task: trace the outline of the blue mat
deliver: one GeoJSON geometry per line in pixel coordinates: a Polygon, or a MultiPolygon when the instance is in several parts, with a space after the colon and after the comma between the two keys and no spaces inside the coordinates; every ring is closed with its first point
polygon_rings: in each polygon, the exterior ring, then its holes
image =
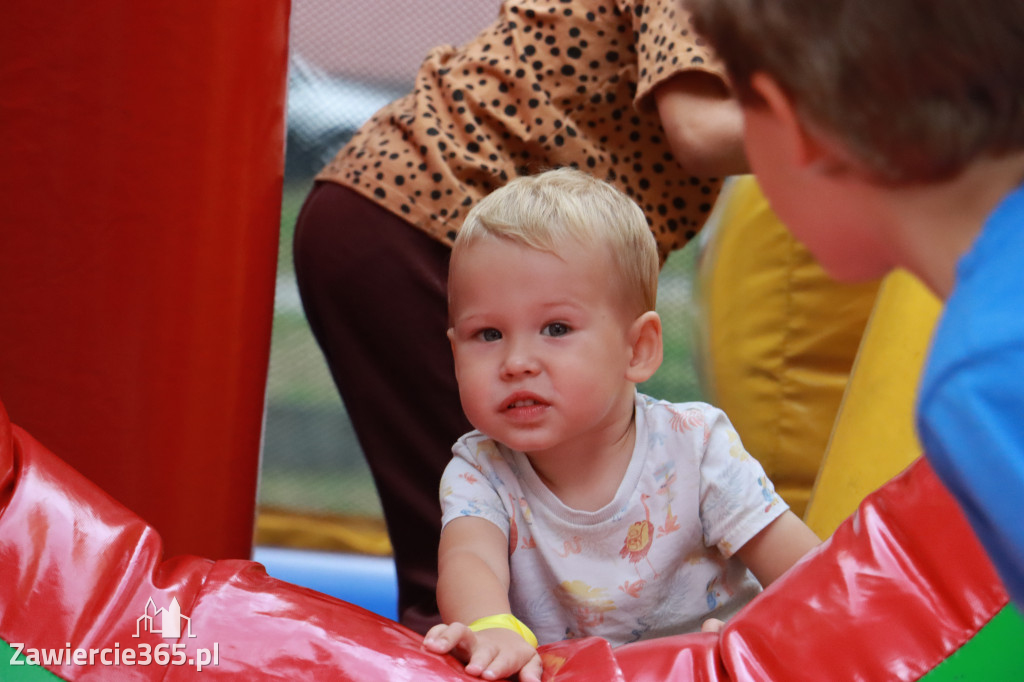
{"type": "Polygon", "coordinates": [[[397,581],[394,563],[392,557],[376,557],[352,554],[258,546],[254,548],[253,560],[265,566],[268,574],[275,578],[318,591],[357,605],[392,620],[397,620],[397,581]]]}

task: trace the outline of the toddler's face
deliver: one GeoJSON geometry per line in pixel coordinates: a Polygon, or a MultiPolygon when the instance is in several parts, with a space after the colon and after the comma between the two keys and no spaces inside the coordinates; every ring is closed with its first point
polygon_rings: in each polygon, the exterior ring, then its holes
{"type": "Polygon", "coordinates": [[[578,445],[607,436],[609,431],[622,427],[623,404],[632,410],[633,386],[625,377],[631,353],[628,335],[632,320],[617,289],[619,279],[612,274],[611,258],[605,248],[576,244],[557,253],[536,250],[504,239],[486,237],[467,248],[453,264],[450,281],[452,327],[449,331],[463,407],[471,423],[482,432],[516,450],[538,456],[569,441],[578,445]]]}

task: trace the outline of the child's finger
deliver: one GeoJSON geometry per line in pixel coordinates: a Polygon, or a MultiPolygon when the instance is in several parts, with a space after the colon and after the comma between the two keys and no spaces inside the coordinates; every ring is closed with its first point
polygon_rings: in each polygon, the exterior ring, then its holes
{"type": "Polygon", "coordinates": [[[448,624],[439,624],[432,627],[424,636],[423,645],[427,650],[437,653],[447,653],[452,647],[452,643],[444,636],[448,629],[448,624]]]}
{"type": "Polygon", "coordinates": [[[702,623],[701,632],[719,633],[724,628],[725,624],[722,620],[714,618],[710,618],[702,623]]]}
{"type": "Polygon", "coordinates": [[[466,626],[460,623],[436,625],[429,630],[424,639],[423,644],[426,649],[433,652],[442,654],[447,653],[463,654],[463,661],[467,657],[473,643],[471,639],[474,635],[466,626]]]}
{"type": "MultiPolygon", "coordinates": [[[[533,660],[523,657],[521,650],[502,648],[493,648],[488,646],[479,648],[474,654],[472,662],[473,671],[470,664],[466,666],[467,673],[479,676],[487,680],[505,679],[514,675],[522,669],[524,660],[533,660]]],[[[539,656],[534,656],[539,662],[539,656]]]]}
{"type": "Polygon", "coordinates": [[[465,670],[467,674],[493,680],[498,678],[492,668],[494,660],[500,652],[498,648],[488,644],[482,644],[476,647],[465,667],[465,670]]]}
{"type": "Polygon", "coordinates": [[[434,626],[430,628],[423,638],[427,640],[439,638],[447,629],[449,625],[442,623],[434,626]]]}
{"type": "Polygon", "coordinates": [[[519,673],[519,682],[541,682],[543,670],[543,665],[539,654],[535,654],[521,669],[519,673]]]}

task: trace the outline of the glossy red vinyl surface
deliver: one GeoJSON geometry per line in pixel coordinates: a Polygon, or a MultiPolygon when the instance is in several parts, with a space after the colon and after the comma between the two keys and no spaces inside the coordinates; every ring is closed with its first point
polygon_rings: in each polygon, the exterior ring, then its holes
{"type": "Polygon", "coordinates": [[[4,233],[0,255],[0,393],[13,419],[89,478],[153,525],[173,553],[192,553],[215,558],[246,558],[250,555],[271,328],[282,187],[289,0],[203,0],[92,0],[72,3],[5,0],[0,3],[0,224],[4,233]]]}
{"type": "MultiPolygon", "coordinates": [[[[864,501],[856,513],[839,527],[833,537],[742,610],[726,627],[716,648],[722,664],[721,676],[706,679],[753,680],[917,680],[956,651],[1008,603],[1008,597],[985,554],[950,495],[939,482],[925,460],[919,459],[909,469],[864,501]]],[[[669,680],[651,663],[656,660],[665,671],[688,667],[693,654],[691,638],[670,638],[626,646],[615,651],[628,680],[669,680]],[[684,663],[671,669],[665,661],[673,657],[673,647],[684,663]]]]}
{"type": "MultiPolygon", "coordinates": [[[[217,651],[217,664],[207,666],[198,679],[295,680],[472,680],[454,658],[424,653],[419,636],[394,622],[322,594],[270,578],[258,563],[239,560],[212,561],[189,555],[162,561],[162,543],[154,529],[68,466],[19,427],[12,427],[0,408],[0,639],[34,648],[135,648],[179,644],[186,660],[196,660],[200,650],[217,651]],[[150,599],[161,608],[176,599],[189,626],[171,640],[139,625],[150,599]]],[[[722,635],[692,634],[612,648],[596,637],[542,646],[547,680],[697,680],[916,680],[950,655],[1007,603],[1007,596],[955,505],[923,461],[867,500],[830,540],[731,620],[722,635]]],[[[66,680],[197,680],[195,668],[186,665],[108,666],[99,664],[49,666],[66,680]]]]}

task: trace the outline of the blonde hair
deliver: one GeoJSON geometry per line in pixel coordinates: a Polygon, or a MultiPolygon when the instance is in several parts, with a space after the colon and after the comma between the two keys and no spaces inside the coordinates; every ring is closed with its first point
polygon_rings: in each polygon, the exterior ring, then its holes
{"type": "Polygon", "coordinates": [[[638,314],[655,309],[660,264],[655,240],[643,212],[635,202],[611,185],[574,168],[564,167],[534,175],[516,178],[488,195],[474,206],[468,214],[455,240],[452,255],[452,266],[467,247],[486,237],[502,238],[539,250],[553,252],[572,243],[587,245],[604,244],[608,249],[627,304],[638,314]]]}

